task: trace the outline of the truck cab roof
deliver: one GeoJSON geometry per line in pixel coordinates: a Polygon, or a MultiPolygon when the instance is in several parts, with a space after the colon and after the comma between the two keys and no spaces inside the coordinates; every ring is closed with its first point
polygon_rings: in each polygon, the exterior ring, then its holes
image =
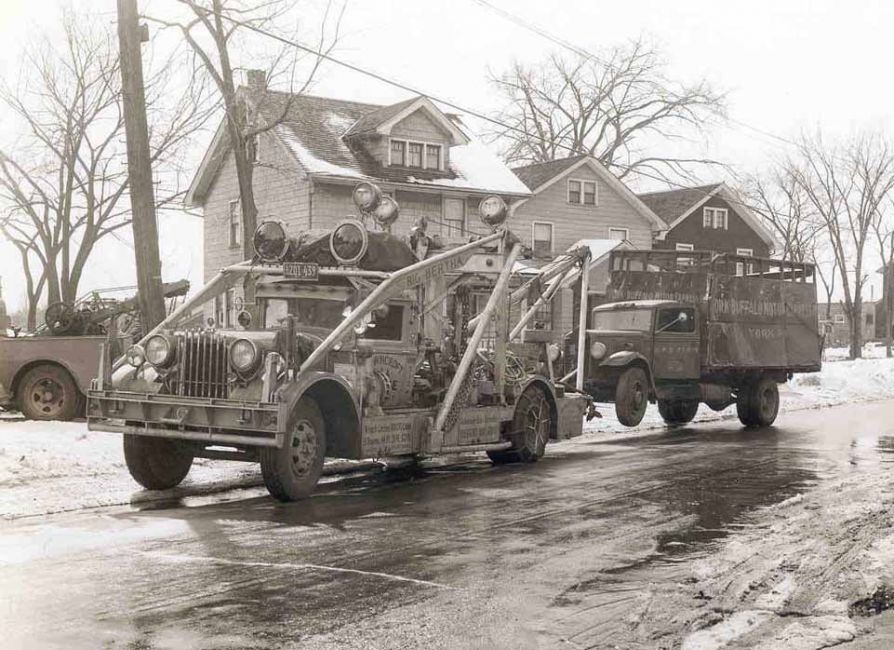
{"type": "Polygon", "coordinates": [[[652,299],[650,300],[639,300],[612,302],[595,307],[590,311],[597,312],[612,311],[630,309],[652,309],[660,307],[673,306],[681,306],[684,304],[676,301],[657,299],[652,299]]]}

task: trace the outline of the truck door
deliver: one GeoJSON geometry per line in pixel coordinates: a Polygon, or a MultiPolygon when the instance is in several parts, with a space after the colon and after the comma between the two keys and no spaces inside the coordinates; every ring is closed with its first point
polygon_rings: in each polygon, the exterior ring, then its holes
{"type": "Polygon", "coordinates": [[[653,344],[653,372],[655,380],[673,380],[696,379],[700,376],[699,337],[699,328],[696,320],[698,316],[696,308],[685,306],[662,307],[656,310],[653,344]]]}

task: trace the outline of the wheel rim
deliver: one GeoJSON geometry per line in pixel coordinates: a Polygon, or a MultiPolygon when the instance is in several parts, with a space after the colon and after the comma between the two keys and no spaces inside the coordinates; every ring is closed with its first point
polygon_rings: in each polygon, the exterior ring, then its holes
{"type": "Polygon", "coordinates": [[[637,382],[633,384],[630,397],[633,410],[638,413],[645,408],[645,392],[641,383],[637,382]]]}
{"type": "Polygon", "coordinates": [[[525,429],[524,434],[526,446],[535,451],[539,451],[541,446],[545,446],[547,437],[550,418],[549,413],[548,406],[545,399],[541,396],[536,402],[531,405],[525,418],[525,429]]]}
{"type": "Polygon", "coordinates": [[[317,451],[317,438],[315,429],[312,423],[307,420],[299,420],[295,425],[291,435],[291,446],[292,472],[298,477],[304,477],[312,473],[317,451]]]}
{"type": "Polygon", "coordinates": [[[32,407],[42,414],[49,417],[55,417],[62,411],[65,405],[65,391],[61,384],[55,380],[49,377],[44,377],[33,383],[29,392],[32,407]]]}

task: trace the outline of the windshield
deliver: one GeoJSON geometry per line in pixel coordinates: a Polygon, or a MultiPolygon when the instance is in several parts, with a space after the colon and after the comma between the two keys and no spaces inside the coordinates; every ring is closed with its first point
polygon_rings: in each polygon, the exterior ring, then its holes
{"type": "Polygon", "coordinates": [[[276,329],[280,326],[289,313],[293,314],[297,326],[314,327],[329,329],[334,329],[344,318],[345,303],[340,300],[336,300],[316,298],[293,298],[289,299],[269,299],[266,304],[264,321],[266,329],[276,329]]]}
{"type": "Polygon", "coordinates": [[[634,331],[643,332],[647,332],[651,330],[652,317],[652,311],[648,309],[638,309],[634,310],[597,311],[592,314],[592,328],[598,330],[634,331]]]}

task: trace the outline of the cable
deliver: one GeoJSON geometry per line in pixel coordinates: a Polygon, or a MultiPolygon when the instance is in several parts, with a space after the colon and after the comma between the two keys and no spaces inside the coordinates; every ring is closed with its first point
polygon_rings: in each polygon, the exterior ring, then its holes
{"type": "MultiPolygon", "coordinates": [[[[423,96],[461,112],[522,135],[528,135],[524,130],[506,124],[494,118],[451,101],[426,92],[402,82],[391,79],[381,74],[344,61],[291,39],[282,36],[222,13],[222,18],[235,25],[308,53],[357,73],[413,94],[423,96]]],[[[616,167],[627,171],[631,171],[643,177],[673,186],[678,189],[697,190],[695,188],[618,163],[611,163],[616,167]]],[[[726,202],[760,213],[768,213],[774,216],[785,218],[781,213],[752,206],[738,199],[731,199],[726,202]]],[[[558,148],[563,149],[574,155],[593,155],[585,151],[579,151],[567,145],[554,143],[558,148]]],[[[808,222],[822,228],[825,223],[808,222]]],[[[707,197],[712,193],[699,189],[707,197]]],[[[853,230],[853,228],[842,226],[841,230],[853,230]]],[[[474,0],[479,3],[485,0],[474,0]]]]}

